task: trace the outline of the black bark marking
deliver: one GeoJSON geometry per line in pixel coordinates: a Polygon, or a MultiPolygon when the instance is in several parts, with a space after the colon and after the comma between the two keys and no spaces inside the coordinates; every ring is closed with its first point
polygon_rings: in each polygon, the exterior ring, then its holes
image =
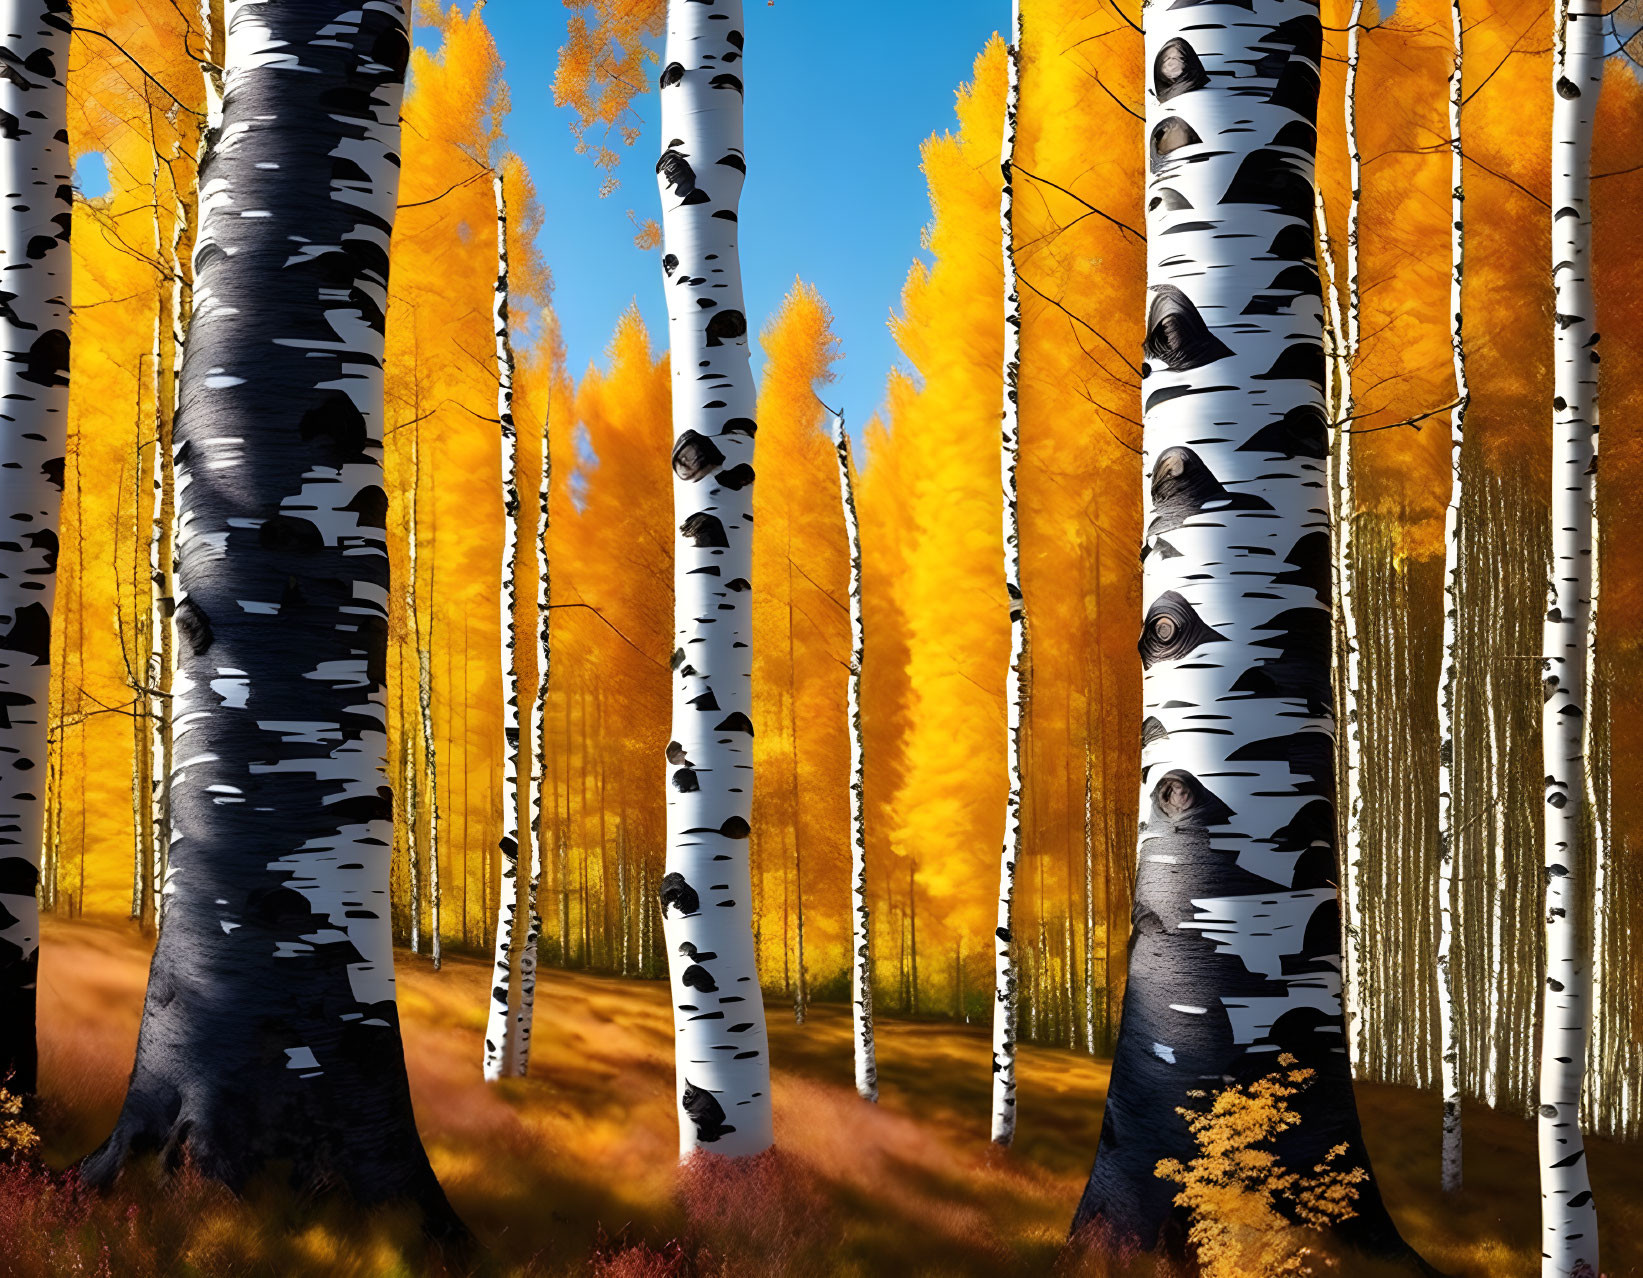
{"type": "Polygon", "coordinates": [[[745,338],[747,331],[745,315],[738,310],[720,310],[713,314],[709,320],[706,329],[706,346],[716,347],[745,338]]]}
{"type": "Polygon", "coordinates": [[[715,516],[702,512],[696,512],[687,518],[681,526],[681,531],[685,537],[689,538],[696,548],[724,548],[730,546],[722,521],[715,516]]]}
{"type": "Polygon", "coordinates": [[[1182,660],[1207,643],[1226,642],[1226,637],[1203,622],[1189,601],[1177,592],[1169,591],[1158,598],[1149,609],[1138,646],[1145,669],[1164,661],[1182,660]]]}
{"type": "Polygon", "coordinates": [[[687,882],[682,874],[675,872],[667,875],[663,878],[659,887],[659,897],[664,916],[669,908],[676,909],[682,917],[689,917],[700,913],[700,898],[696,890],[687,882]]]}
{"type": "Polygon", "coordinates": [[[1233,493],[1218,481],[1195,451],[1185,446],[1173,446],[1160,454],[1151,478],[1151,493],[1155,515],[1148,528],[1148,537],[1154,537],[1184,526],[1193,518],[1207,511],[1271,510],[1270,503],[1254,495],[1233,493]]]}
{"type": "Polygon", "coordinates": [[[1302,457],[1321,460],[1328,456],[1328,421],[1323,409],[1313,402],[1289,410],[1284,416],[1259,429],[1237,451],[1268,453],[1291,458],[1302,457]]]}
{"type": "Polygon", "coordinates": [[[1156,173],[1161,169],[1168,156],[1176,151],[1201,142],[1200,137],[1187,121],[1172,115],[1159,122],[1152,130],[1150,140],[1151,170],[1156,173]]]}
{"type": "Polygon", "coordinates": [[[1148,317],[1148,332],[1143,348],[1147,356],[1173,371],[1188,371],[1214,362],[1232,354],[1232,350],[1212,334],[1193,302],[1177,287],[1162,284],[1154,289],[1148,317]]]}
{"type": "Polygon", "coordinates": [[[1224,203],[1262,205],[1311,226],[1314,209],[1314,196],[1308,161],[1278,150],[1258,149],[1247,155],[1241,163],[1223,198],[1224,203]]]}
{"type": "Polygon", "coordinates": [[[698,481],[710,474],[724,463],[725,457],[713,440],[693,430],[687,430],[677,439],[672,456],[672,466],[679,478],[688,481],[698,481]]]}
{"type": "Polygon", "coordinates": [[[1156,56],[1153,69],[1155,92],[1159,103],[1167,102],[1181,94],[1204,88],[1209,84],[1209,77],[1197,53],[1185,39],[1177,37],[1168,41],[1156,56]]]}
{"type": "Polygon", "coordinates": [[[698,1140],[703,1143],[715,1143],[724,1136],[735,1131],[735,1127],[724,1122],[727,1116],[718,1100],[709,1092],[687,1081],[685,1089],[681,1097],[681,1105],[696,1128],[698,1140]]]}

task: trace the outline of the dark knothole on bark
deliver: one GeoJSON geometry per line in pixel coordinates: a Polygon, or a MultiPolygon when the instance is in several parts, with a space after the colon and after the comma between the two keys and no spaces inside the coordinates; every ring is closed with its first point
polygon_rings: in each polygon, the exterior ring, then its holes
{"type": "Polygon", "coordinates": [[[1151,165],[1153,171],[1157,172],[1165,158],[1177,150],[1201,142],[1201,138],[1187,121],[1177,116],[1169,116],[1153,127],[1150,141],[1151,165]]]}
{"type": "Polygon", "coordinates": [[[320,403],[306,412],[299,423],[299,434],[303,441],[329,447],[337,463],[362,459],[369,437],[365,419],[351,397],[339,390],[327,393],[320,403]]]}
{"type": "Polygon", "coordinates": [[[689,767],[694,766],[690,762],[683,747],[677,741],[670,741],[665,752],[668,763],[675,766],[684,766],[689,767]]]}
{"type": "Polygon", "coordinates": [[[658,85],[660,89],[665,89],[681,82],[685,73],[683,66],[676,62],[671,62],[664,69],[658,79],[658,85]]]}
{"type": "Polygon", "coordinates": [[[729,732],[744,733],[750,736],[754,736],[754,727],[748,716],[741,712],[733,712],[715,727],[715,732],[729,732]]]}
{"type": "Polygon", "coordinates": [[[664,877],[659,886],[659,897],[664,916],[670,907],[678,910],[682,917],[692,916],[700,912],[700,899],[698,893],[685,879],[683,875],[677,872],[671,872],[664,877]]]}
{"type": "Polygon", "coordinates": [[[1139,647],[1145,667],[1149,668],[1157,662],[1182,659],[1204,644],[1227,641],[1224,636],[1203,622],[1189,602],[1177,592],[1169,591],[1158,598],[1148,611],[1139,647]]]}
{"type": "Polygon", "coordinates": [[[1232,354],[1232,350],[1212,334],[1193,302],[1178,288],[1172,285],[1160,285],[1155,288],[1148,316],[1148,331],[1143,348],[1146,355],[1173,371],[1187,371],[1215,362],[1232,354]]]}
{"type": "Polygon", "coordinates": [[[708,688],[705,692],[687,702],[690,706],[700,712],[711,712],[719,710],[720,706],[712,689],[708,688]]]}
{"type": "MultiPolygon", "coordinates": [[[[11,710],[35,705],[33,698],[23,694],[6,691],[0,691],[0,728],[10,729],[14,726],[10,714],[11,710]]],[[[11,924],[0,924],[1,930],[11,924]]]]}
{"type": "Polygon", "coordinates": [[[264,520],[258,530],[258,542],[262,548],[278,552],[310,554],[324,550],[324,539],[318,527],[310,520],[281,514],[264,520]]]}
{"type": "Polygon", "coordinates": [[[685,652],[683,648],[676,648],[670,659],[670,668],[676,672],[685,664],[686,656],[685,652]]]}
{"type": "Polygon", "coordinates": [[[688,481],[699,481],[723,464],[725,456],[713,440],[691,429],[687,429],[676,442],[672,456],[672,466],[679,478],[688,481]]]}
{"type": "Polygon", "coordinates": [[[673,253],[669,253],[664,256],[662,261],[664,272],[668,277],[672,276],[674,272],[678,267],[679,261],[678,257],[673,253]]]}
{"type": "Polygon", "coordinates": [[[745,418],[732,418],[725,423],[720,432],[721,436],[737,435],[751,438],[757,435],[757,424],[753,419],[745,418]]]}
{"type": "Polygon", "coordinates": [[[670,149],[663,152],[656,163],[656,172],[685,204],[696,204],[708,202],[707,193],[698,190],[694,170],[688,161],[677,151],[670,149]]]}
{"type": "Polygon", "coordinates": [[[1328,420],[1321,406],[1310,403],[1290,409],[1286,414],[1255,432],[1237,451],[1261,452],[1322,460],[1328,453],[1328,420]]]}
{"type": "Polygon", "coordinates": [[[729,153],[716,162],[720,165],[732,168],[744,174],[746,173],[746,165],[743,157],[735,153],[729,153]]]}
{"type": "Polygon", "coordinates": [[[70,342],[67,333],[59,329],[51,329],[37,337],[30,347],[24,370],[18,374],[20,379],[44,387],[62,387],[68,385],[70,342]]]}
{"type": "Polygon", "coordinates": [[[209,617],[192,599],[184,599],[177,607],[175,618],[178,631],[195,656],[204,654],[214,643],[214,634],[209,617]]]}
{"type": "Polygon", "coordinates": [[[1186,770],[1175,769],[1166,773],[1153,787],[1151,797],[1153,818],[1178,828],[1206,829],[1213,826],[1226,824],[1234,815],[1233,810],[1213,793],[1196,777],[1186,770]]]}
{"type": "Polygon", "coordinates": [[[733,1132],[737,1129],[725,1122],[726,1114],[718,1100],[709,1092],[686,1080],[686,1088],[681,1097],[680,1104],[696,1128],[698,1140],[704,1143],[715,1143],[723,1136],[733,1132]]]}
{"type": "Polygon", "coordinates": [[[1143,722],[1141,734],[1141,746],[1143,750],[1155,743],[1169,739],[1170,734],[1158,718],[1149,715],[1143,722]]]}
{"type": "Polygon", "coordinates": [[[730,546],[723,523],[715,516],[704,512],[698,512],[688,517],[680,527],[683,535],[691,540],[695,548],[724,548],[730,546]]]}
{"type": "Polygon", "coordinates": [[[52,486],[60,493],[64,491],[65,457],[56,457],[43,462],[40,468],[43,475],[52,486]]]}
{"type": "Polygon", "coordinates": [[[1223,199],[1224,203],[1265,205],[1310,227],[1314,209],[1314,189],[1306,168],[1306,162],[1286,152],[1263,148],[1252,152],[1242,161],[1223,199]]]}
{"type": "Polygon", "coordinates": [[[1154,63],[1154,82],[1158,102],[1166,102],[1180,94],[1206,87],[1210,80],[1197,53],[1186,40],[1178,37],[1168,41],[1159,52],[1154,63]]]}
{"type": "Polygon", "coordinates": [[[718,993],[719,987],[709,971],[699,964],[692,964],[681,974],[680,983],[684,986],[702,993],[718,993]]]}
{"type": "Polygon", "coordinates": [[[745,578],[739,577],[733,579],[725,584],[725,589],[730,592],[737,593],[745,592],[751,590],[751,583],[745,578]]]}
{"type": "Polygon", "coordinates": [[[1270,503],[1255,495],[1233,493],[1220,483],[1195,451],[1185,446],[1174,446],[1161,453],[1153,471],[1150,487],[1155,514],[1148,528],[1148,537],[1155,537],[1183,526],[1193,517],[1210,509],[1225,510],[1271,510],[1270,503]]]}
{"type": "Polygon", "coordinates": [[[711,316],[706,327],[706,345],[710,347],[720,346],[729,341],[734,341],[745,337],[747,330],[745,315],[739,310],[720,310],[711,316]]]}
{"type": "Polygon", "coordinates": [[[1190,210],[1194,207],[1189,200],[1172,187],[1162,187],[1157,189],[1149,201],[1149,211],[1181,211],[1190,210]]]}
{"type": "Polygon", "coordinates": [[[1580,88],[1566,76],[1559,76],[1556,86],[1558,96],[1566,100],[1572,100],[1580,97],[1580,88]]]}
{"type": "Polygon", "coordinates": [[[681,768],[673,774],[671,781],[676,790],[682,793],[692,793],[699,792],[700,788],[699,780],[696,772],[689,768],[681,768]]]}
{"type": "Polygon", "coordinates": [[[748,821],[739,815],[732,815],[723,822],[719,831],[722,837],[733,840],[741,841],[749,838],[751,831],[748,821]]]}
{"type": "Polygon", "coordinates": [[[720,486],[731,491],[738,491],[752,484],[755,477],[754,467],[745,463],[741,463],[721,472],[717,481],[720,486]]]}
{"type": "Polygon", "coordinates": [[[28,603],[16,609],[12,626],[0,640],[0,649],[32,657],[32,665],[49,665],[51,633],[50,615],[44,606],[38,603],[28,603]]]}
{"type": "Polygon", "coordinates": [[[736,75],[728,73],[722,73],[710,79],[710,86],[715,89],[727,89],[735,91],[739,94],[743,93],[743,83],[736,75]]]}

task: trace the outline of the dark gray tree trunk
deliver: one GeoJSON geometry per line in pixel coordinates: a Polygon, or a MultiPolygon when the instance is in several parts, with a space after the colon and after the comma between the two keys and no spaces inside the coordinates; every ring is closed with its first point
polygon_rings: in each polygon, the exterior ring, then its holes
{"type": "Polygon", "coordinates": [[[462,1230],[435,1179],[414,1125],[395,1000],[389,903],[392,803],[385,773],[388,574],[382,460],[384,314],[398,173],[399,111],[409,47],[406,14],[398,1],[286,0],[274,6],[231,0],[222,141],[207,157],[196,265],[196,307],[184,359],[177,441],[179,596],[172,900],[154,957],[130,1089],[112,1136],[83,1166],[88,1183],[108,1184],[131,1157],[156,1149],[236,1188],[275,1163],[305,1189],[347,1192],[362,1202],[412,1201],[437,1234],[462,1230]]]}
{"type": "Polygon", "coordinates": [[[0,177],[6,197],[0,220],[0,265],[7,281],[0,299],[0,395],[6,404],[0,436],[0,501],[10,532],[0,551],[0,1087],[22,1095],[34,1092],[37,1070],[35,1018],[39,931],[37,889],[44,836],[49,723],[50,656],[69,385],[71,170],[66,125],[66,81],[71,21],[69,0],[20,0],[5,8],[6,30],[0,45],[0,177]]]}
{"type": "MultiPolygon", "coordinates": [[[[1202,1110],[1216,1091],[1276,1074],[1287,1057],[1315,1077],[1290,1103],[1302,1119],[1273,1142],[1283,1167],[1307,1175],[1343,1144],[1342,1166],[1369,1167],[1353,1098],[1342,1011],[1331,669],[1331,572],[1321,287],[1315,258],[1314,149],[1322,34],[1315,2],[1254,0],[1244,9],[1150,6],[1145,16],[1148,62],[1150,307],[1146,344],[1144,462],[1151,480],[1145,559],[1143,807],[1126,995],[1098,1154],[1074,1223],[1109,1245],[1179,1253],[1193,1222],[1155,1169],[1161,1158],[1190,1164],[1198,1153],[1180,1109],[1202,1110]]],[[[1369,1251],[1408,1255],[1370,1178],[1361,1184],[1342,1238],[1369,1251]]]]}

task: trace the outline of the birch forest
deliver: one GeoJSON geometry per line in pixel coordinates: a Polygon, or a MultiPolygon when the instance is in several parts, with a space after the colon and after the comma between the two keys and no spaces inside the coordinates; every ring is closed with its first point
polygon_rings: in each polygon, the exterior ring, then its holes
{"type": "Polygon", "coordinates": [[[0,1044],[0,1275],[1153,1276],[1643,1274],[1643,394],[1643,6],[1619,0],[905,0],[887,7],[693,0],[0,0],[0,388],[0,1044]]]}

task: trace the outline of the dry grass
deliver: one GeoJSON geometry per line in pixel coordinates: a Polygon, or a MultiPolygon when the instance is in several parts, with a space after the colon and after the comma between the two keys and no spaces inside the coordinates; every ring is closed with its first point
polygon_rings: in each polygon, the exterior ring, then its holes
{"type": "MultiPolygon", "coordinates": [[[[543,970],[531,1078],[488,1088],[478,1076],[488,965],[456,957],[436,976],[421,962],[400,963],[400,993],[416,1112],[437,1173],[482,1245],[480,1272],[514,1275],[600,1274],[603,1278],[708,1278],[719,1275],[997,1275],[1089,1272],[1059,1254],[1097,1140],[1107,1066],[1063,1050],[1022,1049],[1020,1139],[1007,1157],[986,1142],[989,1049],[983,1028],[884,1020],[879,1032],[882,1105],[859,1103],[851,1083],[847,1009],[820,1007],[802,1029],[780,1008],[771,1009],[778,1153],[749,1166],[676,1167],[669,1005],[660,985],[543,970]]],[[[315,1214],[269,1190],[237,1203],[207,1184],[160,1185],[144,1177],[108,1199],[89,1198],[59,1181],[0,1184],[0,1275],[383,1275],[437,1272],[399,1220],[356,1221],[335,1208],[315,1214]]],[[[1439,1268],[1465,1278],[1533,1273],[1538,1264],[1534,1134],[1530,1123],[1477,1109],[1467,1112],[1468,1191],[1452,1202],[1437,1196],[1438,1105],[1432,1096],[1404,1089],[1365,1086],[1360,1093],[1369,1143],[1389,1205],[1410,1239],[1439,1268]]],[[[142,940],[119,926],[47,921],[41,974],[42,1126],[48,1160],[59,1168],[93,1148],[113,1124],[132,1057],[148,959],[142,940]]],[[[1643,1275],[1643,1170],[1634,1150],[1594,1141],[1590,1162],[1604,1222],[1608,1275],[1643,1275]]]]}

